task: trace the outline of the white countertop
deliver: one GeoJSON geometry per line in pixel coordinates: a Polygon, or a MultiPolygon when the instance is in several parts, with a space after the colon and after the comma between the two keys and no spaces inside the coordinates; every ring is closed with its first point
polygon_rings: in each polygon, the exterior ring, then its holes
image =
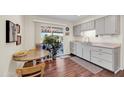
{"type": "Polygon", "coordinates": [[[80,42],[80,43],[89,45],[99,47],[112,48],[118,48],[122,45],[115,43],[104,43],[96,42],[98,43],[90,42],[89,43],[77,41],[71,41],[74,42],[80,42]]]}
{"type": "Polygon", "coordinates": [[[92,46],[95,46],[108,48],[119,48],[120,46],[120,44],[108,43],[92,43],[92,46]]]}

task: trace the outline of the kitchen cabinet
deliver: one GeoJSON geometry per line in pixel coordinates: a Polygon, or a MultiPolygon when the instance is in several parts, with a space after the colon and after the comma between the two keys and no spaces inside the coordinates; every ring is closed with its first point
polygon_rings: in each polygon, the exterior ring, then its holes
{"type": "Polygon", "coordinates": [[[92,30],[95,29],[95,23],[93,19],[92,21],[91,21],[77,25],[73,26],[73,36],[77,37],[75,36],[81,36],[81,32],[84,31],[92,30]]]}
{"type": "Polygon", "coordinates": [[[90,61],[90,46],[89,45],[78,42],[71,42],[70,47],[70,49],[71,53],[86,60],[90,61]]]}
{"type": "Polygon", "coordinates": [[[116,73],[119,69],[120,67],[120,49],[119,47],[115,48],[109,48],[97,46],[85,44],[86,43],[76,42],[71,42],[70,46],[71,44],[70,48],[72,48],[71,51],[71,53],[90,62],[100,66],[111,71],[116,73]]]}
{"type": "Polygon", "coordinates": [[[93,63],[105,68],[111,71],[116,72],[119,68],[120,62],[119,58],[120,60],[119,54],[120,54],[119,50],[120,52],[119,48],[111,49],[106,48],[94,47],[92,45],[91,50],[91,62],[93,62],[93,63]]]}
{"type": "Polygon", "coordinates": [[[75,25],[77,26],[73,26],[73,36],[81,36],[81,25],[75,25]]]}
{"type": "Polygon", "coordinates": [[[78,42],[74,42],[72,43],[71,44],[71,53],[77,56],[82,57],[82,44],[78,42]]]}
{"type": "Polygon", "coordinates": [[[94,21],[88,21],[90,22],[82,23],[81,26],[81,31],[86,31],[95,29],[95,25],[94,21]]]}
{"type": "Polygon", "coordinates": [[[70,53],[74,54],[74,43],[72,42],[70,42],[70,53]]]}
{"type": "Polygon", "coordinates": [[[95,24],[94,20],[92,21],[90,21],[89,24],[89,30],[91,30],[95,29],[95,24]]]}
{"type": "Polygon", "coordinates": [[[99,35],[113,35],[120,34],[120,26],[119,28],[120,24],[120,16],[116,16],[115,15],[111,16],[106,16],[102,18],[97,19],[95,22],[96,26],[95,24],[96,34],[99,35]]]}
{"type": "Polygon", "coordinates": [[[77,44],[77,50],[76,48],[77,54],[75,54],[79,57],[82,57],[82,45],[79,41],[77,44]]]}
{"type": "Polygon", "coordinates": [[[87,24],[83,23],[81,25],[81,31],[85,31],[86,27],[86,25],[87,24]]]}
{"type": "Polygon", "coordinates": [[[75,55],[77,55],[77,44],[74,42],[70,42],[70,52],[75,55]]]}
{"type": "Polygon", "coordinates": [[[118,20],[120,19],[119,16],[106,16],[105,19],[105,34],[109,35],[110,33],[110,35],[113,34],[119,34],[119,33],[120,29],[119,31],[120,26],[119,28],[120,21],[118,20]]]}
{"type": "Polygon", "coordinates": [[[76,26],[73,26],[73,36],[77,36],[76,26]]]}
{"type": "Polygon", "coordinates": [[[82,45],[82,51],[83,55],[82,53],[82,58],[88,61],[90,61],[90,46],[86,45],[82,45]]]}
{"type": "Polygon", "coordinates": [[[74,42],[74,55],[77,55],[77,43],[74,42]]]}
{"type": "Polygon", "coordinates": [[[105,31],[105,18],[102,18],[98,19],[95,21],[96,23],[95,27],[96,26],[95,30],[96,28],[96,34],[99,35],[104,35],[105,31]]]}

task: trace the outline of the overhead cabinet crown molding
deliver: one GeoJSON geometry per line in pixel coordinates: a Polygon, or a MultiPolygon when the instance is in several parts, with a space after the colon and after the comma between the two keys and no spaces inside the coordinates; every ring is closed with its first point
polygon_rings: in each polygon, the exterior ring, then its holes
{"type": "Polygon", "coordinates": [[[118,15],[109,15],[111,16],[107,16],[94,20],[96,21],[93,20],[88,22],[73,26],[73,36],[81,36],[81,32],[92,30],[96,30],[96,34],[99,35],[116,35],[120,34],[120,16],[118,15]]]}

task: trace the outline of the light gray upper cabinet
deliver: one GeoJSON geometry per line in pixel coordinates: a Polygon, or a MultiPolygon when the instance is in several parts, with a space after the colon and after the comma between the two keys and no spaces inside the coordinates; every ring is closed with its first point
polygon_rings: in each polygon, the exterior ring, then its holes
{"type": "Polygon", "coordinates": [[[73,26],[73,36],[76,36],[76,26],[73,26]]]}
{"type": "Polygon", "coordinates": [[[73,35],[76,36],[81,36],[81,25],[75,25],[77,26],[73,26],[73,35]]]}
{"type": "Polygon", "coordinates": [[[91,21],[81,24],[81,31],[86,31],[95,29],[95,22],[94,21],[91,21]]]}
{"type": "Polygon", "coordinates": [[[96,26],[95,24],[96,28],[96,34],[99,35],[104,35],[105,31],[105,18],[101,18],[96,20],[96,26]]]}
{"type": "Polygon", "coordinates": [[[120,34],[120,17],[118,16],[113,16],[115,15],[111,16],[108,16],[98,19],[94,22],[96,22],[95,28],[96,26],[96,34],[99,35],[111,35],[120,34]]]}
{"type": "Polygon", "coordinates": [[[119,30],[120,26],[119,28],[120,23],[119,19],[121,18],[118,16],[106,16],[105,19],[105,34],[119,34],[120,32],[120,28],[119,30]]]}
{"type": "Polygon", "coordinates": [[[91,30],[95,29],[95,24],[94,20],[92,21],[90,21],[89,24],[89,30],[91,30]]]}
{"type": "Polygon", "coordinates": [[[81,31],[84,31],[86,28],[86,24],[82,23],[84,24],[81,24],[81,31]]]}
{"type": "Polygon", "coordinates": [[[91,21],[77,25],[73,26],[73,36],[81,36],[81,32],[84,31],[92,30],[95,29],[95,23],[93,19],[92,21],[91,21]]]}

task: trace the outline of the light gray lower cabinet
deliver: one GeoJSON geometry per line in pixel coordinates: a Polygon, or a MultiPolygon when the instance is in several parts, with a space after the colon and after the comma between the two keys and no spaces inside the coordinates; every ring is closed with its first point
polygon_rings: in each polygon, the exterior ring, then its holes
{"type": "Polygon", "coordinates": [[[70,53],[74,54],[74,43],[72,42],[70,42],[70,53]]]}
{"type": "Polygon", "coordinates": [[[74,55],[77,55],[77,43],[74,43],[74,55]]]}
{"type": "Polygon", "coordinates": [[[95,63],[96,64],[109,70],[115,72],[119,69],[120,63],[120,54],[119,56],[120,52],[120,49],[119,48],[111,49],[107,48],[95,47],[91,47],[91,62],[95,63]]]}
{"type": "Polygon", "coordinates": [[[82,44],[82,58],[88,61],[90,61],[90,46],[84,44],[83,46],[82,44]]]}
{"type": "Polygon", "coordinates": [[[88,45],[78,42],[71,42],[70,47],[71,53],[86,60],[91,62],[102,67],[107,69],[116,73],[119,69],[120,67],[120,48],[111,48],[113,49],[109,48],[97,47],[90,45],[92,46],[88,45]]]}
{"type": "Polygon", "coordinates": [[[70,45],[70,49],[71,53],[77,56],[82,57],[82,44],[78,42],[71,42],[70,45]]]}
{"type": "Polygon", "coordinates": [[[77,43],[77,56],[82,57],[82,44],[81,43],[77,43]]]}
{"type": "Polygon", "coordinates": [[[75,55],[77,55],[77,44],[74,42],[70,42],[70,52],[75,55]]]}

